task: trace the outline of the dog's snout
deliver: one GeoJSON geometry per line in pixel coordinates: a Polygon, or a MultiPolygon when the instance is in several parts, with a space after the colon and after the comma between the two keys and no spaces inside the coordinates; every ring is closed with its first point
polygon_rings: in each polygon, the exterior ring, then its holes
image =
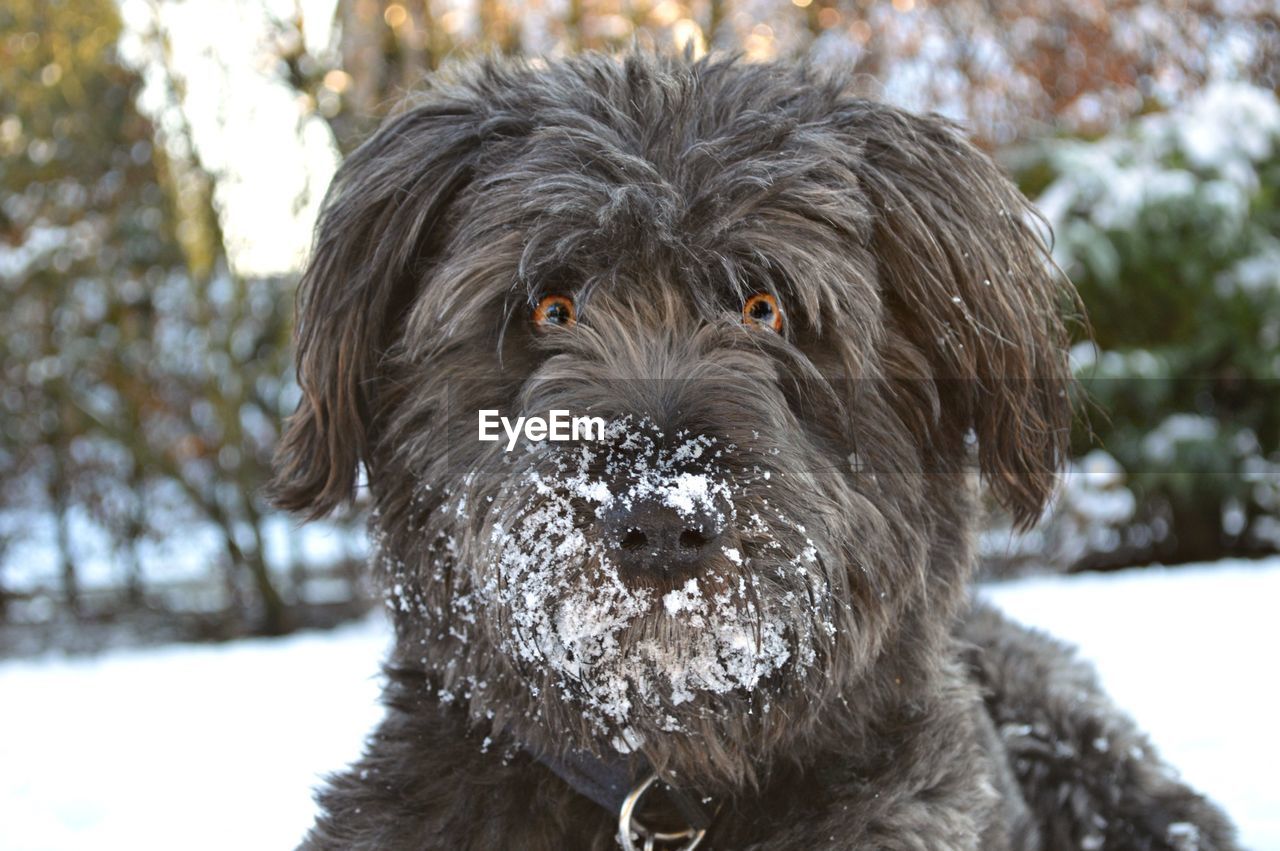
{"type": "Polygon", "coordinates": [[[604,540],[611,557],[626,571],[661,573],[684,570],[694,567],[714,549],[725,528],[724,518],[710,510],[679,511],[660,502],[639,499],[626,508],[620,508],[608,513],[602,523],[604,540]]]}

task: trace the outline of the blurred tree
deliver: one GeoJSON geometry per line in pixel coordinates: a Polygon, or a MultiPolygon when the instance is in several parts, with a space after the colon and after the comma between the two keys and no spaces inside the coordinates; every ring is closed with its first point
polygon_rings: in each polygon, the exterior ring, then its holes
{"type": "Polygon", "coordinates": [[[1098,351],[1080,348],[1077,369],[1097,407],[1090,432],[1082,429],[1075,442],[1078,455],[1099,444],[1116,459],[1137,499],[1136,509],[1111,551],[1084,554],[1078,566],[1117,566],[1150,561],[1181,562],[1280,551],[1280,286],[1280,100],[1270,91],[1237,83],[1209,86],[1176,111],[1148,116],[1096,142],[1060,141],[1045,147],[1045,161],[1055,178],[1038,200],[1056,227],[1058,258],[1075,282],[1090,313],[1098,351]]]}
{"type": "MultiPolygon", "coordinates": [[[[101,467],[103,457],[84,441],[90,422],[83,409],[85,394],[101,391],[121,346],[120,328],[145,323],[149,308],[145,279],[182,263],[171,234],[165,232],[165,199],[152,158],[150,126],[133,107],[139,81],[112,58],[119,29],[111,2],[52,2],[9,2],[0,11],[0,264],[4,303],[0,316],[0,368],[4,377],[4,424],[0,436],[9,460],[2,485],[8,495],[20,492],[25,506],[37,481],[54,530],[66,601],[73,610],[79,606],[76,560],[70,527],[77,511],[107,506],[90,472],[101,467]]],[[[139,518],[130,527],[139,538],[145,522],[139,518]]]]}
{"type": "Polygon", "coordinates": [[[847,0],[570,0],[565,4],[430,0],[337,0],[337,49],[324,55],[308,55],[296,33],[332,22],[293,20],[281,22],[282,50],[298,89],[310,93],[335,130],[343,150],[350,150],[420,77],[448,58],[488,52],[559,55],[585,49],[613,49],[633,43],[740,52],[750,59],[810,57],[820,64],[839,64],[856,72],[869,92],[920,110],[938,110],[966,121],[980,141],[992,148],[1058,132],[1097,135],[1140,113],[1177,103],[1212,78],[1241,78],[1273,89],[1280,84],[1280,9],[1273,4],[1194,0],[1125,0],[1104,4],[1082,4],[1066,0],[972,0],[871,2],[847,0]]]}
{"type": "Polygon", "coordinates": [[[0,114],[5,157],[0,172],[0,226],[6,246],[0,260],[5,306],[0,318],[0,351],[5,379],[3,443],[7,504],[53,520],[66,604],[74,611],[79,605],[74,524],[92,523],[105,532],[125,573],[122,584],[135,604],[144,600],[139,548],[149,535],[171,536],[176,524],[210,524],[222,534],[229,595],[247,611],[257,611],[257,629],[275,634],[288,628],[288,611],[267,563],[264,528],[268,513],[262,497],[278,422],[292,399],[288,368],[290,287],[277,280],[243,280],[228,273],[212,208],[212,184],[183,146],[180,126],[161,137],[135,106],[142,82],[115,57],[119,23],[110,0],[38,1],[10,4],[0,12],[0,114]],[[42,505],[29,502],[32,480],[43,487],[42,505]]]}

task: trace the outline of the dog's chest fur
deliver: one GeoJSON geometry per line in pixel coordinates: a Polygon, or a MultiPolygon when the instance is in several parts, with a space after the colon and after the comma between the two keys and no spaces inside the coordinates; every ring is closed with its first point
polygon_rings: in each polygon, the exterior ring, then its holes
{"type": "MultiPolygon", "coordinates": [[[[721,802],[704,848],[725,849],[1043,849],[1110,848],[1138,851],[1213,851],[1237,848],[1233,828],[1219,809],[1177,780],[1129,719],[1107,702],[1088,666],[1072,659],[1071,650],[979,606],[957,626],[964,670],[938,705],[917,707],[896,726],[872,731],[876,744],[856,761],[844,754],[841,741],[793,763],[779,765],[762,787],[721,802]]],[[[440,703],[430,679],[403,670],[393,674],[387,690],[388,716],[371,738],[365,758],[333,779],[320,798],[323,814],[302,845],[314,849],[616,849],[617,818],[577,793],[527,753],[468,724],[463,713],[440,703]]]]}
{"type": "MultiPolygon", "coordinates": [[[[744,790],[727,800],[712,800],[717,813],[703,847],[719,849],[760,848],[1033,848],[1036,834],[975,688],[957,683],[944,703],[911,708],[871,735],[856,761],[838,741],[825,752],[810,753],[803,764],[779,764],[760,789],[744,790]]],[[[376,734],[370,756],[334,781],[322,799],[326,812],[309,840],[315,847],[589,849],[616,849],[617,816],[582,796],[519,746],[468,724],[463,713],[440,703],[431,680],[401,672],[388,692],[392,712],[376,734]]]]}

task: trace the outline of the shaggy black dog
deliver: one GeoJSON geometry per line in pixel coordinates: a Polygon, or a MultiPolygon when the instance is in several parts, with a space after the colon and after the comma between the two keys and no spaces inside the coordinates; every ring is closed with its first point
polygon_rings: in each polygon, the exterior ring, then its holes
{"type": "Polygon", "coordinates": [[[388,712],[360,762],[331,780],[306,848],[603,849],[619,847],[950,849],[1231,849],[1234,831],[1216,808],[1175,780],[1067,650],[968,603],[977,468],[1001,502],[1025,523],[1037,517],[1053,484],[1070,423],[1063,315],[1074,298],[1047,258],[1023,197],[952,125],[852,96],[848,79],[788,66],[637,56],[468,66],[430,88],[347,160],[330,190],[301,289],[298,370],[304,396],[279,449],[279,504],[319,516],[350,498],[361,464],[367,473],[378,573],[397,627],[385,696],[388,712]],[[479,438],[485,411],[506,417],[595,416],[573,440],[479,438]]]}

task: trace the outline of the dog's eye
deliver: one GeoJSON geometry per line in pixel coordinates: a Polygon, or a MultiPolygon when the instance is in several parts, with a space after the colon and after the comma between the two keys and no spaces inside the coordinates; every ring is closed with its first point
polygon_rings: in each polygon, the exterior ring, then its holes
{"type": "Polygon", "coordinates": [[[749,326],[757,326],[766,328],[779,333],[783,326],[783,316],[775,297],[767,293],[756,293],[745,302],[743,308],[743,321],[749,326]]]}
{"type": "Polygon", "coordinates": [[[561,295],[550,295],[541,299],[534,311],[533,316],[534,325],[539,328],[545,328],[553,326],[572,327],[576,320],[574,305],[571,298],[561,295]]]}

